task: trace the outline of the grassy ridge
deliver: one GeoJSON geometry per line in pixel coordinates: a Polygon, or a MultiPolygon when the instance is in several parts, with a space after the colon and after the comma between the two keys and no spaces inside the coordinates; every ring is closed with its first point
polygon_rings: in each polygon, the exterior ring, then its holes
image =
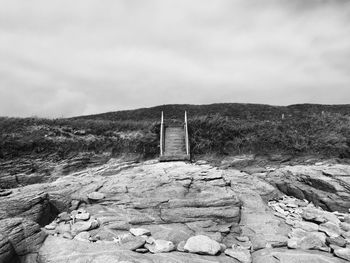
{"type": "Polygon", "coordinates": [[[0,158],[6,159],[28,155],[40,155],[55,154],[60,159],[81,152],[92,152],[96,153],[109,152],[113,155],[125,153],[136,153],[148,157],[154,157],[158,155],[159,125],[160,112],[164,111],[165,117],[183,119],[184,110],[188,110],[191,149],[193,154],[215,153],[220,155],[250,153],[260,154],[283,153],[295,155],[314,154],[331,157],[350,158],[350,105],[293,105],[285,107],[250,104],[213,104],[211,105],[167,105],[144,109],[117,112],[63,119],[15,118],[0,118],[0,158]]]}

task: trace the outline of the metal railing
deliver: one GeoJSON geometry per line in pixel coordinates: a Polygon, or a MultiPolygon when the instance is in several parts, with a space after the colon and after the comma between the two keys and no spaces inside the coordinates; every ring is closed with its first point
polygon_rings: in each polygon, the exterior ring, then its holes
{"type": "Polygon", "coordinates": [[[187,117],[187,113],[185,110],[185,121],[184,125],[185,135],[186,153],[188,156],[189,154],[189,143],[188,130],[187,117]]]}
{"type": "Polygon", "coordinates": [[[161,113],[161,120],[160,135],[160,155],[163,156],[163,151],[164,147],[163,149],[164,141],[164,125],[163,110],[161,113]]]}
{"type": "MultiPolygon", "coordinates": [[[[161,113],[161,117],[160,136],[160,156],[163,156],[164,154],[165,139],[164,132],[165,131],[164,126],[164,119],[163,110],[161,113]]],[[[186,155],[189,155],[190,153],[189,139],[188,130],[187,116],[187,112],[185,110],[184,122],[185,140],[186,151],[186,155]]]]}

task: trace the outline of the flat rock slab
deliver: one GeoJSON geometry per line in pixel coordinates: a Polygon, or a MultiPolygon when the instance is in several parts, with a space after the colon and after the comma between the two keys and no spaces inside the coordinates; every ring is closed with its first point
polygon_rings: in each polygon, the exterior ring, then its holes
{"type": "Polygon", "coordinates": [[[333,256],[331,254],[318,251],[312,251],[298,250],[276,249],[264,249],[253,253],[253,263],[276,263],[274,262],[283,263],[342,263],[349,262],[333,256]]]}
{"type": "Polygon", "coordinates": [[[174,252],[163,254],[142,254],[126,250],[118,249],[118,245],[111,243],[88,243],[49,236],[45,241],[39,252],[39,256],[40,262],[51,263],[75,263],[88,262],[95,263],[118,262],[124,261],[133,262],[156,263],[176,263],[180,262],[203,263],[232,263],[239,262],[224,255],[215,257],[178,252],[174,252]]]}

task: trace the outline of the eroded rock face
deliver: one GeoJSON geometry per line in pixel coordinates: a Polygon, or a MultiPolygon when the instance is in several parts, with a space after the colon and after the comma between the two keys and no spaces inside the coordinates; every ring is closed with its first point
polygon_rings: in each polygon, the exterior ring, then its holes
{"type": "Polygon", "coordinates": [[[38,251],[42,243],[46,239],[46,234],[41,230],[39,225],[33,221],[21,218],[9,218],[7,219],[0,220],[0,262],[12,262],[18,257],[38,251]]]}
{"type": "Polygon", "coordinates": [[[350,165],[329,165],[311,165],[307,166],[303,165],[289,166],[283,167],[266,175],[266,180],[277,187],[279,190],[288,195],[296,197],[302,200],[305,199],[327,210],[332,211],[347,212],[350,207],[350,165]]]}
{"type": "MultiPolygon", "coordinates": [[[[46,225],[44,231],[50,234],[37,254],[40,263],[59,262],[72,263],[85,261],[96,262],[238,262],[235,258],[249,262],[249,255],[253,250],[253,262],[272,262],[278,257],[283,262],[300,258],[306,262],[342,262],[330,254],[306,252],[299,249],[331,249],[346,248],[350,235],[348,230],[348,215],[328,213],[310,205],[307,201],[285,199],[283,203],[266,202],[283,196],[274,187],[262,179],[273,178],[266,175],[271,170],[248,171],[252,174],[233,169],[223,170],[214,168],[207,164],[195,165],[179,162],[169,163],[147,162],[122,168],[118,162],[111,161],[106,165],[67,175],[49,183],[27,186],[20,189],[12,189],[6,196],[0,197],[0,205],[4,208],[0,213],[3,218],[27,215],[34,222],[46,225]],[[207,251],[191,250],[186,246],[195,236],[201,236],[212,244],[207,251]],[[17,207],[12,211],[1,200],[8,200],[17,207]],[[48,212],[54,222],[44,222],[48,212]],[[288,245],[295,250],[277,249],[288,245]],[[333,224],[339,226],[340,230],[332,228],[333,224]],[[330,229],[339,236],[330,234],[330,229]],[[224,255],[226,249],[231,256],[224,255]],[[205,256],[204,253],[217,256],[205,256]]],[[[29,232],[37,241],[38,246],[22,251],[14,248],[21,243],[20,239],[14,239],[13,244],[0,232],[0,253],[5,262],[19,255],[26,255],[29,259],[39,246],[40,232],[29,232]]],[[[334,192],[333,188],[323,185],[322,190],[337,195],[339,191],[334,192]]],[[[347,256],[347,250],[340,250],[339,255],[347,256]]],[[[199,242],[193,242],[197,247],[199,242]]]]}
{"type": "Polygon", "coordinates": [[[317,251],[290,250],[282,249],[265,249],[253,253],[253,263],[273,263],[277,262],[290,263],[294,262],[303,263],[343,263],[348,262],[342,259],[337,258],[328,253],[317,251]]]}

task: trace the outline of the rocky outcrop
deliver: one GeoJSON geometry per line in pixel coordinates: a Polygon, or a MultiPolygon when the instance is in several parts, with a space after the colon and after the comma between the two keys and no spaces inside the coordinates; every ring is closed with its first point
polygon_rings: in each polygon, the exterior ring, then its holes
{"type": "Polygon", "coordinates": [[[280,168],[272,172],[266,174],[266,177],[263,176],[267,181],[276,186],[279,190],[288,195],[296,197],[302,200],[305,199],[327,210],[332,211],[348,212],[350,205],[350,165],[324,165],[304,165],[288,166],[280,168]]]}
{"type": "MultiPolygon", "coordinates": [[[[221,170],[202,162],[195,165],[181,162],[165,163],[151,161],[138,164],[122,163],[117,160],[111,160],[107,164],[58,177],[50,182],[11,189],[0,197],[0,218],[4,220],[15,217],[26,218],[29,229],[36,229],[26,232],[23,238],[10,238],[18,227],[7,227],[7,235],[0,235],[1,258],[6,262],[20,256],[22,260],[37,260],[42,263],[59,262],[71,263],[84,261],[99,262],[224,262],[273,262],[277,258],[281,258],[281,262],[297,259],[299,254],[301,260],[312,262],[343,262],[347,257],[350,234],[350,215],[343,213],[330,213],[312,205],[308,201],[283,197],[282,193],[269,183],[278,184],[277,174],[281,174],[284,168],[280,168],[272,172],[273,168],[257,169],[249,169],[244,172],[234,169],[221,170]],[[22,240],[30,240],[31,246],[21,250],[22,240]],[[40,245],[47,233],[48,237],[39,250],[40,245]],[[323,253],[315,254],[311,251],[316,249],[323,253]]],[[[309,189],[316,188],[320,191],[328,191],[338,198],[344,189],[343,198],[347,194],[345,188],[336,188],[333,183],[336,174],[329,166],[327,171],[323,167],[322,174],[329,174],[330,181],[336,191],[324,182],[317,187],[298,180],[309,189]]],[[[21,218],[18,222],[24,222],[21,218]]]]}
{"type": "Polygon", "coordinates": [[[46,237],[46,234],[41,230],[39,225],[30,220],[25,219],[21,218],[9,218],[7,219],[0,220],[0,262],[13,262],[20,257],[31,253],[38,252],[39,248],[46,237]]]}

